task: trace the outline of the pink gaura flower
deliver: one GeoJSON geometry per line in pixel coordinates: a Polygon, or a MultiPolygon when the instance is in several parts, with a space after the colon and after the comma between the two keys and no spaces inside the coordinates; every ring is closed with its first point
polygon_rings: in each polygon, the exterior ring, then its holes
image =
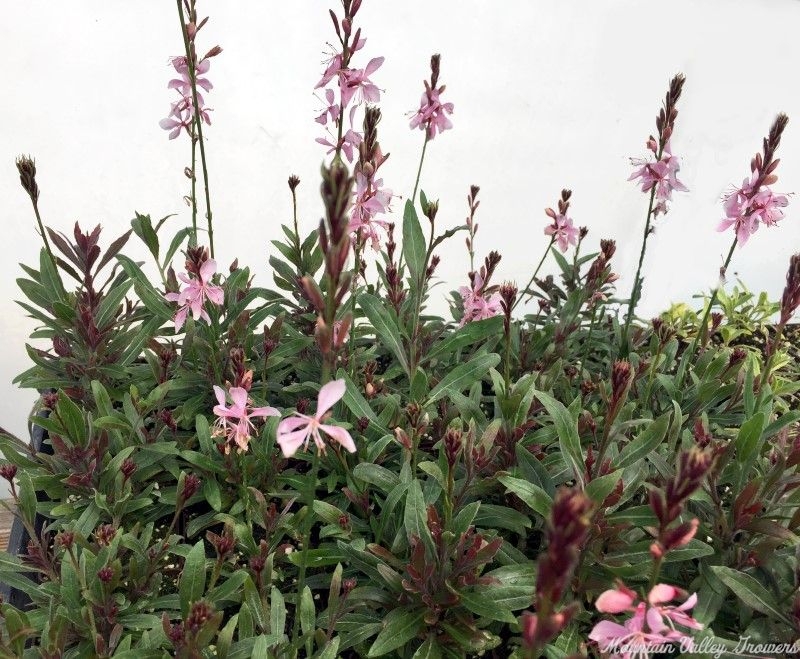
{"type": "Polygon", "coordinates": [[[271,407],[261,407],[253,408],[248,398],[248,393],[246,389],[239,387],[232,387],[228,391],[232,404],[229,408],[226,404],[226,392],[220,387],[215,385],[214,390],[218,403],[213,409],[218,418],[215,425],[218,429],[228,440],[225,453],[229,453],[230,445],[235,444],[240,452],[247,450],[251,434],[255,427],[251,419],[272,416],[280,416],[280,412],[276,409],[271,407]]]}
{"type": "Polygon", "coordinates": [[[368,102],[377,103],[380,99],[380,90],[369,78],[384,62],[384,57],[372,58],[364,69],[340,69],[339,74],[339,85],[341,93],[341,107],[347,107],[355,95],[357,104],[368,102]]]}
{"type": "Polygon", "coordinates": [[[349,432],[341,427],[323,423],[326,417],[326,413],[343,397],[346,390],[346,382],[341,379],[324,384],[319,393],[316,415],[312,416],[298,413],[281,421],[277,430],[277,441],[281,448],[285,457],[292,457],[302,445],[307,449],[309,441],[312,437],[318,451],[325,452],[326,446],[321,436],[321,432],[326,434],[351,453],[356,451],[356,446],[349,432]]]}
{"type": "Polygon", "coordinates": [[[198,278],[191,278],[185,273],[179,273],[178,278],[187,285],[179,293],[171,292],[164,295],[167,301],[178,303],[179,307],[174,320],[176,333],[180,330],[185,323],[190,310],[195,320],[201,318],[210,324],[210,318],[204,307],[206,299],[218,306],[223,305],[224,295],[222,288],[211,284],[211,279],[216,271],[216,262],[211,258],[202,263],[198,278]]]}
{"type": "Polygon", "coordinates": [[[380,251],[380,237],[376,227],[386,229],[389,223],[384,220],[376,219],[377,214],[387,214],[393,194],[390,189],[382,187],[383,183],[382,179],[372,180],[365,176],[362,172],[358,171],[356,175],[356,187],[354,201],[350,216],[349,232],[356,234],[356,239],[369,240],[372,248],[376,251],[380,251]]]}
{"type": "Polygon", "coordinates": [[[544,229],[544,233],[554,238],[562,252],[566,252],[569,246],[577,244],[579,233],[579,229],[573,225],[572,219],[562,214],[557,214],[553,220],[553,224],[544,229]]]}
{"type": "MultiPolygon", "coordinates": [[[[639,180],[642,192],[648,192],[655,188],[655,198],[657,202],[655,209],[655,215],[668,212],[667,203],[672,200],[672,194],[674,190],[685,192],[689,190],[677,177],[680,166],[679,159],[671,153],[671,147],[669,141],[664,146],[660,159],[654,162],[650,162],[639,159],[631,159],[631,163],[638,168],[633,173],[628,180],[639,180]]],[[[654,143],[650,147],[656,147],[654,143]]]]}
{"type": "Polygon", "coordinates": [[[339,104],[335,102],[335,95],[334,91],[330,89],[326,89],[325,92],[327,106],[323,112],[314,120],[322,125],[327,125],[329,119],[335,124],[340,115],[340,108],[339,104]]]}
{"type": "Polygon", "coordinates": [[[465,286],[458,288],[463,301],[464,313],[458,326],[462,327],[468,322],[490,318],[502,313],[501,298],[499,293],[494,293],[487,298],[483,291],[483,280],[479,274],[475,272],[474,276],[472,288],[465,286]]]}
{"type": "Polygon", "coordinates": [[[432,139],[436,136],[437,132],[441,134],[444,130],[451,129],[453,125],[447,116],[453,114],[454,104],[450,102],[441,103],[440,95],[445,89],[445,85],[433,90],[428,82],[424,80],[425,90],[421,98],[420,107],[414,115],[409,124],[411,129],[427,130],[427,138],[432,139]]]}
{"type": "Polygon", "coordinates": [[[672,642],[679,642],[683,648],[691,648],[692,640],[685,632],[677,629],[676,625],[695,631],[704,627],[686,612],[696,605],[698,597],[694,593],[679,606],[665,604],[686,593],[675,587],[665,584],[657,584],[650,591],[646,602],[637,602],[638,595],[620,583],[617,588],[605,591],[596,599],[595,606],[599,612],[618,614],[632,611],[632,616],[622,624],[606,620],[596,624],[589,635],[590,639],[597,642],[601,651],[619,659],[629,659],[635,657],[645,657],[672,642]]]}
{"type": "MultiPolygon", "coordinates": [[[[168,88],[175,89],[184,97],[192,95],[191,82],[187,62],[187,58],[183,56],[170,57],[170,62],[181,77],[170,80],[168,84],[168,88]]],[[[202,77],[210,68],[210,59],[203,59],[197,65],[195,69],[196,81],[196,86],[203,89],[207,92],[213,88],[213,84],[206,78],[202,77]]]]}
{"type": "Polygon", "coordinates": [[[768,186],[763,185],[756,191],[754,187],[759,174],[755,171],[750,178],[745,178],[741,186],[723,197],[723,205],[726,217],[721,220],[716,229],[721,232],[733,226],[739,245],[744,245],[751,235],[755,233],[759,225],[774,226],[785,216],[783,210],[788,204],[788,196],[783,194],[776,194],[768,186]]]}

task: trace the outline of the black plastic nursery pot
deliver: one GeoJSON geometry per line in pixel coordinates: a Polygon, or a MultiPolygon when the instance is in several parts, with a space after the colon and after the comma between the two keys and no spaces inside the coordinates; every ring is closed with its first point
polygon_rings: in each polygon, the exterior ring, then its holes
{"type": "MultiPolygon", "coordinates": [[[[15,516],[10,532],[7,550],[8,553],[17,556],[23,554],[26,550],[30,537],[21,520],[15,516]]],[[[30,607],[31,601],[27,594],[0,581],[0,595],[3,601],[9,603],[16,608],[24,610],[30,607]]],[[[29,428],[30,433],[30,445],[33,451],[53,454],[52,446],[45,442],[47,435],[46,430],[32,423],[29,428]]],[[[35,521],[35,529],[39,534],[47,520],[43,517],[37,514],[35,521]]],[[[37,498],[42,501],[46,498],[43,492],[37,492],[37,498]]],[[[39,411],[38,416],[47,416],[50,410],[39,411]]],[[[32,578],[36,577],[31,573],[32,578]]]]}

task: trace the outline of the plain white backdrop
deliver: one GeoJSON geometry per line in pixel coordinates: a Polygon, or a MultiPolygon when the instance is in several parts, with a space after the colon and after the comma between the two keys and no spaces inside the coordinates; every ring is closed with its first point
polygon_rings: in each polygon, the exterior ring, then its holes
{"type": "MultiPolygon", "coordinates": [[[[544,207],[554,205],[562,186],[573,189],[572,218],[590,229],[586,244],[594,251],[601,238],[616,237],[620,294],[631,290],[648,199],[629,181],[631,156],[642,156],[670,78],[679,70],[688,76],[672,143],[682,160],[681,178],[692,192],[676,195],[670,214],[659,221],[647,255],[641,315],[648,317],[713,285],[733,234],[714,231],[721,216],[720,196],[749,173],[749,163],[778,110],[792,117],[782,145],[777,192],[800,190],[800,89],[795,68],[800,59],[799,0],[673,0],[669,4],[626,0],[403,0],[365,0],[357,21],[368,41],[353,64],[363,67],[371,57],[386,56],[385,64],[372,78],[383,90],[380,142],[391,157],[382,170],[385,183],[403,198],[411,193],[424,134],[409,130],[407,113],[417,107],[432,52],[442,53],[441,81],[448,86],[443,99],[455,103],[454,128],[430,143],[420,186],[430,198],[440,198],[440,225],[463,224],[469,184],[481,185],[477,250],[480,259],[493,248],[503,254],[498,279],[525,283],[546,245],[544,207]]],[[[188,191],[189,140],[169,140],[157,122],[167,114],[174,93],[165,87],[174,72],[167,57],[183,53],[175,3],[168,0],[131,2],[29,0],[7,13],[0,27],[5,62],[0,169],[4,252],[0,264],[0,382],[0,425],[22,436],[35,394],[12,387],[11,378],[29,366],[23,345],[35,325],[14,302],[20,262],[35,264],[40,247],[28,199],[19,185],[13,158],[24,152],[36,157],[44,222],[67,233],[78,220],[86,230],[101,223],[105,245],[128,228],[135,210],[157,218],[177,212],[167,226],[175,229],[191,221],[182,198],[188,191]]],[[[338,4],[321,0],[200,2],[199,12],[211,18],[197,38],[201,53],[217,43],[224,49],[207,74],[216,87],[206,98],[214,119],[206,131],[217,254],[222,271],[234,258],[251,267],[260,285],[271,285],[269,240],[280,237],[279,225],[292,219],[287,177],[298,174],[301,227],[308,230],[320,221],[319,170],[325,150],[313,141],[323,132],[314,119],[323,106],[312,93],[334,33],[326,10],[338,4]]],[[[732,269],[752,289],[780,296],[790,253],[800,250],[800,221],[794,199],[780,227],[760,230],[734,258],[732,269]]],[[[443,251],[433,308],[446,313],[445,295],[466,282],[467,256],[461,233],[443,251]]],[[[394,200],[395,217],[399,219],[404,200],[394,200]]]]}

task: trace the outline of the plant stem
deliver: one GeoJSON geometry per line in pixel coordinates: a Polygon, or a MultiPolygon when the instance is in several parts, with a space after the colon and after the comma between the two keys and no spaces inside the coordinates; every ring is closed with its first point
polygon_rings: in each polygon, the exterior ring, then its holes
{"type": "Polygon", "coordinates": [[[209,240],[210,256],[214,257],[213,229],[209,187],[207,163],[202,132],[202,118],[199,109],[196,80],[195,61],[193,50],[190,44],[183,11],[182,0],[177,0],[177,4],[187,60],[187,68],[190,78],[192,92],[193,114],[193,122],[197,130],[197,139],[199,144],[205,192],[206,212],[209,240]]]}
{"type": "Polygon", "coordinates": [[[191,140],[192,144],[191,153],[191,163],[192,161],[191,172],[192,176],[191,183],[192,222],[192,246],[197,247],[197,208],[196,185],[196,175],[195,171],[196,165],[196,160],[197,140],[194,128],[194,124],[192,124],[191,140]]]}
{"type": "Polygon", "coordinates": [[[754,410],[757,412],[761,406],[763,399],[763,395],[764,389],[768,382],[771,369],[774,361],[774,357],[780,345],[783,335],[784,323],[779,323],[776,327],[776,333],[775,338],[769,345],[769,352],[763,372],[760,379],[759,390],[754,410]]]}
{"type": "Polygon", "coordinates": [[[51,249],[38,207],[38,202],[32,198],[31,200],[35,215],[43,241],[46,250],[51,260],[56,271],[57,276],[59,276],[57,262],[51,249]]]}
{"type": "Polygon", "coordinates": [[[530,293],[527,301],[530,301],[534,297],[533,293],[529,290],[531,285],[532,285],[550,250],[555,241],[555,237],[552,236],[548,245],[542,256],[527,285],[522,289],[518,298],[512,307],[512,311],[522,299],[525,294],[530,293]]]}
{"type": "Polygon", "coordinates": [[[654,185],[651,191],[642,243],[635,277],[627,312],[623,335],[622,356],[626,356],[629,348],[629,332],[635,309],[641,295],[641,272],[646,249],[647,242],[650,232],[651,220],[653,216],[653,207],[656,189],[654,185]]]}
{"type": "Polygon", "coordinates": [[[303,541],[302,550],[304,554],[300,565],[298,577],[293,625],[292,640],[293,646],[298,639],[300,619],[300,605],[301,597],[305,587],[306,575],[311,532],[313,524],[313,505],[315,498],[317,477],[319,469],[319,453],[316,449],[313,454],[311,471],[308,477],[308,487],[305,493],[307,501],[306,502],[307,507],[306,516],[304,520],[303,541]]]}
{"type": "Polygon", "coordinates": [[[350,366],[351,377],[355,377],[355,369],[356,365],[353,357],[355,320],[357,308],[356,294],[358,279],[360,268],[360,257],[362,245],[359,237],[354,248],[354,254],[355,260],[353,277],[351,285],[350,299],[351,305],[351,322],[348,340],[348,362],[350,366]]]}
{"type": "MultiPolygon", "coordinates": [[[[713,289],[712,294],[701,321],[694,339],[690,346],[686,366],[679,375],[676,388],[679,390],[682,385],[689,362],[693,359],[697,348],[698,341],[701,337],[704,343],[706,339],[708,319],[710,315],[712,307],[716,302],[719,290],[723,283],[722,281],[718,286],[713,289]]],[[[725,261],[721,269],[721,278],[725,276],[734,252],[736,246],[738,242],[738,238],[734,238],[725,261]]]]}
{"type": "Polygon", "coordinates": [[[413,193],[411,199],[412,203],[415,203],[416,197],[417,192],[426,151],[426,148],[429,141],[428,131],[426,129],[425,134],[425,138],[422,150],[415,182],[413,193]]]}
{"type": "MultiPolygon", "coordinates": [[[[593,331],[595,326],[596,318],[597,306],[593,306],[589,329],[582,353],[581,360],[581,370],[585,367],[588,356],[589,348],[592,336],[593,331]]],[[[588,371],[588,367],[586,370],[588,371]]]]}

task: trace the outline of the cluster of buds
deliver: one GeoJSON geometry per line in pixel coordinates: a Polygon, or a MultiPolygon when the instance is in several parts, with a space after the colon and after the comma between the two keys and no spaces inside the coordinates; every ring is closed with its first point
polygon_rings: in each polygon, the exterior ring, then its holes
{"type": "Polygon", "coordinates": [[[568,625],[578,608],[577,602],[562,608],[557,607],[569,585],[590,525],[593,514],[593,502],[579,489],[561,489],[555,499],[546,533],[548,546],[546,552],[539,558],[534,606],[535,613],[527,612],[523,614],[521,622],[524,647],[531,657],[568,625]]]}
{"type": "Polygon", "coordinates": [[[763,139],[763,155],[759,151],[751,160],[751,175],[743,180],[742,185],[726,195],[724,199],[725,218],[718,224],[717,231],[724,231],[730,227],[734,227],[738,244],[743,246],[761,223],[767,226],[774,226],[785,216],[782,209],[788,205],[788,196],[774,193],[769,186],[776,182],[778,178],[775,172],[780,160],[775,158],[775,154],[780,144],[782,134],[788,122],[788,117],[784,114],[779,114],[771,127],[768,136],[763,139]]]}
{"type": "Polygon", "coordinates": [[[382,379],[376,379],[376,374],[378,366],[377,362],[373,360],[366,363],[363,368],[364,380],[364,393],[367,399],[371,399],[380,394],[384,388],[384,383],[382,379]]]}
{"type": "Polygon", "coordinates": [[[800,253],[791,256],[789,268],[786,277],[786,285],[784,289],[781,301],[780,325],[783,326],[790,321],[796,311],[800,306],[800,253]]]}
{"type": "Polygon", "coordinates": [[[300,283],[305,296],[311,303],[318,316],[315,333],[316,342],[330,369],[335,365],[336,351],[342,346],[348,333],[352,317],[349,313],[343,318],[338,332],[334,332],[337,311],[349,289],[353,274],[345,270],[351,247],[348,229],[348,209],[352,194],[353,180],[341,160],[334,160],[330,167],[323,166],[321,191],[327,217],[320,220],[319,233],[319,244],[324,257],[327,301],[316,281],[310,276],[301,277],[300,283]]]}
{"type": "Polygon", "coordinates": [[[570,245],[577,245],[579,234],[579,229],[573,225],[573,220],[567,216],[570,204],[571,190],[563,189],[557,204],[558,212],[549,207],[545,209],[545,214],[552,220],[552,224],[543,229],[545,234],[551,237],[551,241],[556,243],[562,252],[566,252],[570,245]]]}
{"type": "Polygon", "coordinates": [[[177,657],[191,657],[202,656],[202,651],[214,637],[223,619],[223,613],[214,611],[213,606],[202,600],[192,603],[185,620],[178,623],[172,624],[166,611],[162,617],[162,626],[165,636],[170,640],[177,657]]]}
{"type": "Polygon", "coordinates": [[[371,59],[364,69],[356,69],[351,66],[352,56],[365,45],[366,39],[362,38],[360,27],[353,32],[353,22],[363,0],[342,0],[344,15],[341,19],[331,10],[329,11],[340,46],[328,59],[326,68],[315,89],[325,89],[324,109],[316,119],[317,123],[327,127],[330,122],[333,129],[328,128],[329,137],[325,138],[316,138],[317,142],[330,148],[328,153],[335,152],[337,158],[343,152],[349,163],[353,161],[354,150],[358,148],[364,138],[359,132],[353,129],[354,118],[358,106],[367,102],[374,103],[380,101],[380,90],[369,78],[384,62],[383,56],[371,59]],[[352,101],[354,101],[349,113],[349,129],[344,131],[344,117],[346,109],[352,101]],[[338,101],[333,88],[326,88],[335,78],[339,94],[338,101]]]}
{"type": "Polygon", "coordinates": [[[233,526],[226,523],[222,535],[207,531],[206,538],[216,551],[217,559],[220,564],[224,562],[233,551],[236,545],[233,526]]]}
{"type": "Polygon", "coordinates": [[[283,316],[279,316],[273,321],[272,326],[263,325],[263,339],[262,343],[264,363],[265,368],[270,355],[276,349],[280,342],[282,325],[283,323],[283,316]]]}
{"type": "Polygon", "coordinates": [[[504,316],[504,331],[507,341],[510,341],[511,319],[512,311],[516,303],[518,288],[512,283],[506,282],[500,286],[499,292],[501,308],[504,316]]]}
{"type": "Polygon", "coordinates": [[[616,250],[616,242],[611,239],[602,239],[600,242],[600,252],[590,266],[586,278],[586,287],[587,293],[590,297],[590,304],[594,304],[601,301],[605,301],[608,296],[608,291],[605,287],[612,284],[618,279],[618,275],[612,272],[610,262],[616,250]]]}
{"type": "Polygon", "coordinates": [[[476,198],[480,190],[479,186],[471,185],[467,199],[469,210],[469,214],[466,219],[466,224],[469,234],[465,241],[470,257],[470,267],[474,270],[474,240],[478,230],[478,225],[475,221],[475,215],[480,203],[476,198]]]}
{"type": "Polygon", "coordinates": [[[395,223],[387,223],[387,239],[386,250],[387,256],[385,269],[387,284],[387,298],[397,314],[399,315],[402,305],[407,296],[407,292],[404,288],[402,273],[399,270],[395,257],[397,245],[394,239],[395,223]]]}
{"type": "Polygon", "coordinates": [[[427,510],[427,524],[435,549],[433,553],[426,551],[426,544],[414,535],[411,540],[411,554],[406,570],[406,576],[401,583],[407,597],[426,607],[425,622],[432,627],[452,607],[457,606],[460,600],[458,590],[480,585],[486,585],[495,581],[489,577],[480,576],[484,566],[491,562],[503,544],[502,537],[488,541],[472,527],[455,538],[444,532],[441,518],[432,504],[427,510]]]}
{"type": "Polygon", "coordinates": [[[670,142],[678,112],[675,106],[681,95],[685,77],[681,74],[677,74],[671,81],[664,103],[656,120],[658,139],[651,135],[647,142],[647,148],[654,154],[655,162],[631,158],[631,164],[637,168],[628,180],[639,180],[643,192],[652,192],[657,203],[653,209],[654,215],[664,214],[668,211],[667,202],[671,201],[673,190],[688,191],[685,185],[676,178],[680,168],[679,159],[672,154],[670,142]]]}
{"type": "Polygon", "coordinates": [[[674,327],[663,319],[658,317],[652,319],[651,322],[653,333],[662,348],[676,335],[676,331],[674,327]]]}
{"type": "MultiPolygon", "coordinates": [[[[184,36],[188,47],[189,54],[171,57],[170,62],[180,77],[168,81],[168,88],[173,89],[178,93],[179,99],[171,104],[169,115],[158,123],[163,129],[170,131],[168,139],[175,139],[184,129],[193,140],[197,138],[195,120],[198,115],[207,125],[211,123],[209,109],[205,107],[204,99],[198,88],[208,92],[214,87],[205,76],[210,67],[210,59],[220,54],[223,50],[218,46],[214,46],[198,61],[195,42],[197,33],[207,24],[208,16],[198,21],[196,6],[196,0],[183,0],[183,9],[186,13],[184,28],[185,32],[184,36]]],[[[187,176],[193,179],[194,173],[187,169],[187,176]]]]}
{"type": "Polygon", "coordinates": [[[655,541],[651,544],[650,551],[654,559],[660,562],[668,551],[685,545],[695,536],[699,523],[697,518],[684,522],[679,522],[678,519],[689,496],[699,488],[713,467],[716,455],[712,451],[694,447],[680,454],[677,471],[673,479],[662,489],[654,488],[650,491],[649,502],[659,524],[658,528],[653,530],[655,541]]]}
{"type": "Polygon", "coordinates": [[[29,196],[35,207],[37,205],[39,196],[39,189],[36,180],[36,169],[35,160],[29,156],[23,155],[16,158],[16,164],[20,177],[20,183],[29,196]]]}
{"type": "Polygon", "coordinates": [[[606,417],[606,427],[610,427],[626,400],[632,383],[634,379],[635,371],[630,362],[623,360],[616,360],[612,366],[611,379],[611,395],[608,405],[606,417]]]}
{"type": "Polygon", "coordinates": [[[389,154],[383,155],[377,136],[377,127],[381,117],[381,111],[375,106],[368,106],[365,111],[363,126],[365,134],[358,148],[359,158],[354,170],[356,187],[354,194],[354,202],[350,214],[349,232],[351,232],[359,253],[365,244],[369,244],[375,252],[380,250],[380,237],[377,230],[378,226],[386,229],[388,224],[386,220],[378,219],[378,215],[387,213],[393,195],[391,190],[383,187],[383,181],[377,177],[377,171],[388,158],[389,154]]]}

